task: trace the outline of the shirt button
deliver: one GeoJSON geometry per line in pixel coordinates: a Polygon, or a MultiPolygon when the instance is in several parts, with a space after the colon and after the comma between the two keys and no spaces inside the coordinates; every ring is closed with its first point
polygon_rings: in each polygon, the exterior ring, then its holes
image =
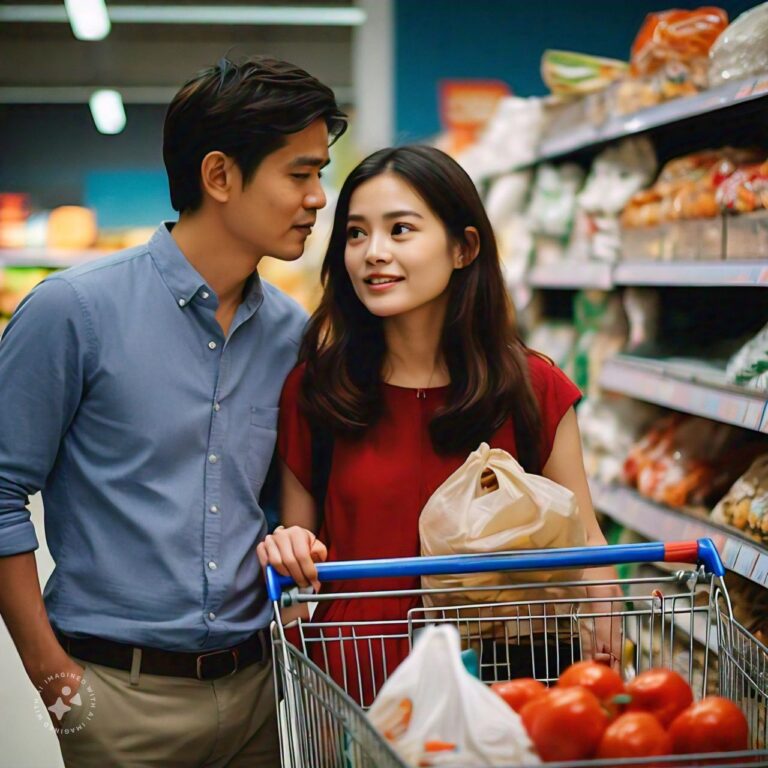
{"type": "Polygon", "coordinates": [[[208,344],[209,349],[214,350],[216,349],[217,345],[215,341],[210,341],[208,344]]]}
{"type": "Polygon", "coordinates": [[[209,562],[208,563],[208,568],[211,570],[215,570],[217,569],[217,565],[216,562],[212,561],[211,561],[209,562]]]}
{"type": "Polygon", "coordinates": [[[216,412],[220,411],[221,406],[220,405],[217,401],[213,406],[213,410],[216,412]]]}
{"type": "Polygon", "coordinates": [[[210,506],[210,512],[213,514],[217,514],[219,511],[219,509],[217,505],[214,505],[210,506]]]}
{"type": "Polygon", "coordinates": [[[214,454],[210,454],[208,458],[209,462],[213,464],[217,463],[218,459],[218,457],[214,454]]]}
{"type": "Polygon", "coordinates": [[[209,612],[208,617],[210,621],[214,621],[216,618],[216,614],[213,612],[209,612]]]}
{"type": "Polygon", "coordinates": [[[208,292],[204,291],[201,294],[202,299],[208,299],[210,295],[208,292]]]}
{"type": "Polygon", "coordinates": [[[185,299],[182,298],[178,300],[178,304],[180,307],[184,307],[186,304],[187,303],[185,299]]]}

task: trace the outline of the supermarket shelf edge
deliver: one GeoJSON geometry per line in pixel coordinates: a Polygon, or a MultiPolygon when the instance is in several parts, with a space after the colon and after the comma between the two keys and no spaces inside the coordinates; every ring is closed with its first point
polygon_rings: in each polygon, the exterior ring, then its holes
{"type": "Polygon", "coordinates": [[[721,85],[689,97],[676,99],[630,114],[610,119],[598,126],[584,125],[562,134],[549,137],[541,142],[537,156],[536,162],[545,162],[606,142],[637,134],[658,127],[675,123],[768,96],[768,72],[721,85]]]}
{"type": "Polygon", "coordinates": [[[49,268],[58,269],[76,266],[113,253],[115,249],[67,250],[61,250],[41,248],[31,248],[27,249],[0,249],[0,267],[11,267],[49,268]]]}
{"type": "Polygon", "coordinates": [[[653,540],[683,540],[703,538],[711,538],[717,547],[726,568],[764,587],[768,587],[768,549],[754,541],[740,536],[705,520],[696,518],[643,497],[633,489],[615,484],[608,484],[592,479],[590,486],[595,507],[612,519],[646,537],[653,540]]]}
{"type": "Polygon", "coordinates": [[[613,270],[613,281],[615,285],[640,285],[723,286],[768,287],[768,262],[763,260],[745,261],[725,261],[656,262],[628,261],[618,263],[613,270]]]}
{"type": "Polygon", "coordinates": [[[530,271],[527,278],[528,285],[535,288],[572,289],[582,289],[595,288],[605,290],[609,290],[614,286],[612,274],[613,268],[610,263],[586,262],[567,262],[560,264],[534,266],[530,271]]]}
{"type": "Polygon", "coordinates": [[[600,377],[600,386],[605,389],[668,408],[759,432],[768,433],[768,394],[737,387],[720,387],[699,381],[683,379],[670,373],[665,367],[663,362],[619,355],[604,362],[600,377]]]}
{"type": "Polygon", "coordinates": [[[600,262],[567,262],[549,265],[538,265],[531,268],[525,280],[531,288],[548,289],[587,289],[592,288],[608,290],[618,286],[633,286],[748,287],[768,287],[768,261],[760,260],[751,261],[702,261],[680,262],[623,261],[614,265],[600,262]]]}

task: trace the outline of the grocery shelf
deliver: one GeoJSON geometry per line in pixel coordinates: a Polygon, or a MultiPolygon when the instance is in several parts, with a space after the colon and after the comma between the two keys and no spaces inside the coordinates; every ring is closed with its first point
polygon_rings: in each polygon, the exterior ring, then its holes
{"type": "Polygon", "coordinates": [[[531,267],[525,281],[531,288],[546,289],[586,289],[593,288],[608,290],[618,286],[739,287],[768,287],[768,260],[744,261],[624,261],[613,265],[595,261],[569,262],[531,267]]]}
{"type": "Polygon", "coordinates": [[[29,248],[27,249],[0,249],[0,267],[29,267],[52,268],[65,268],[75,266],[109,254],[115,251],[94,249],[84,250],[73,250],[38,248],[29,248]]]}
{"type": "Polygon", "coordinates": [[[705,261],[675,262],[631,261],[618,263],[613,270],[613,285],[625,286],[636,285],[723,287],[735,286],[756,287],[768,287],[768,262],[763,260],[753,261],[705,261]]]}
{"type": "Polygon", "coordinates": [[[584,261],[580,262],[566,262],[558,264],[535,266],[529,272],[526,281],[530,287],[539,288],[570,289],[585,289],[594,288],[608,290],[613,287],[612,273],[613,267],[608,263],[584,261]]]}
{"type": "Polygon", "coordinates": [[[589,147],[636,134],[763,98],[768,97],[768,73],[724,84],[691,96],[672,100],[628,115],[610,118],[600,125],[584,124],[570,128],[565,132],[545,138],[540,144],[536,162],[548,161],[589,147]]]}
{"type": "Polygon", "coordinates": [[[604,363],[600,376],[600,386],[605,389],[675,410],[756,431],[768,433],[768,394],[757,391],[725,384],[722,372],[711,369],[634,357],[627,355],[617,355],[604,363]]]}
{"type": "Polygon", "coordinates": [[[762,586],[768,587],[768,549],[738,533],[704,519],[700,519],[645,498],[633,489],[616,484],[605,484],[593,479],[589,482],[595,508],[621,524],[652,540],[685,540],[711,537],[719,551],[726,568],[762,586]]]}

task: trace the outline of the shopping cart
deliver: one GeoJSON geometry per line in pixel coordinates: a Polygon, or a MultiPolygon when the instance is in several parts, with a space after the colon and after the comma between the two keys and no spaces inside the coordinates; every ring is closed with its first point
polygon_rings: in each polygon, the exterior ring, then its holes
{"type": "MultiPolygon", "coordinates": [[[[299,593],[292,580],[267,569],[268,592],[277,613],[272,632],[283,766],[287,768],[401,768],[406,765],[368,721],[365,711],[370,702],[356,703],[364,690],[374,697],[389,672],[386,656],[390,643],[406,643],[408,648],[426,625],[450,623],[459,630],[463,648],[477,653],[480,677],[487,682],[509,679],[512,669],[509,651],[529,653],[532,676],[550,684],[569,663],[588,657],[598,632],[609,628],[618,639],[623,674],[629,677],[651,667],[673,667],[690,682],[696,699],[717,694],[738,703],[750,722],[750,752],[663,758],[666,766],[768,766],[768,650],[735,620],[724,581],[724,568],[712,540],[702,539],[694,542],[652,543],[546,550],[528,550],[501,554],[431,557],[318,564],[319,581],[494,572],[529,572],[643,563],[689,563],[696,567],[659,576],[636,576],[615,581],[560,581],[564,598],[494,602],[478,599],[479,587],[472,587],[472,600],[457,605],[457,589],[353,592],[313,595],[299,593]],[[284,628],[280,614],[289,606],[333,600],[371,600],[396,596],[421,598],[401,621],[327,623],[296,620],[284,628]],[[579,587],[620,585],[622,596],[590,598],[579,587]],[[337,663],[334,681],[328,673],[328,658],[341,660],[341,675],[337,663]]],[[[655,765],[657,758],[563,763],[559,766],[655,765]]],[[[528,597],[542,582],[519,583],[521,576],[511,575],[505,597],[517,591],[528,597]]],[[[492,595],[499,587],[487,587],[492,595]]]]}

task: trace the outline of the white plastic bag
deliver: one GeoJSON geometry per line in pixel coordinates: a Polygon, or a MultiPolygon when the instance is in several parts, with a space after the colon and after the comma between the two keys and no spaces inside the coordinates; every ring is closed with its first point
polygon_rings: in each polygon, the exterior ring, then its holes
{"type": "Polygon", "coordinates": [[[497,766],[536,765],[540,762],[518,715],[486,686],[467,672],[460,658],[461,651],[458,631],[452,626],[443,624],[426,628],[419,637],[410,655],[395,671],[384,685],[368,713],[370,720],[406,762],[414,766],[497,766]]]}
{"type": "MultiPolygon", "coordinates": [[[[527,473],[509,453],[483,443],[431,496],[421,513],[419,524],[422,555],[484,554],[507,551],[585,546],[586,533],[574,494],[568,489],[544,477],[527,473]],[[481,477],[489,468],[495,476],[498,488],[488,494],[482,486],[481,477]]],[[[585,596],[582,588],[545,587],[548,582],[575,581],[581,578],[581,571],[541,569],[536,571],[422,576],[422,588],[429,589],[465,588],[461,592],[430,594],[424,596],[425,606],[463,606],[473,603],[487,603],[489,607],[480,612],[464,609],[461,615],[478,619],[511,614],[509,609],[499,603],[585,596]],[[522,590],[509,585],[540,583],[542,588],[522,590]],[[500,586],[499,590],[478,590],[474,588],[500,586]]],[[[518,627],[527,634],[540,632],[539,626],[518,627]]],[[[566,614],[571,610],[568,604],[560,604],[559,608],[566,614]]]]}

